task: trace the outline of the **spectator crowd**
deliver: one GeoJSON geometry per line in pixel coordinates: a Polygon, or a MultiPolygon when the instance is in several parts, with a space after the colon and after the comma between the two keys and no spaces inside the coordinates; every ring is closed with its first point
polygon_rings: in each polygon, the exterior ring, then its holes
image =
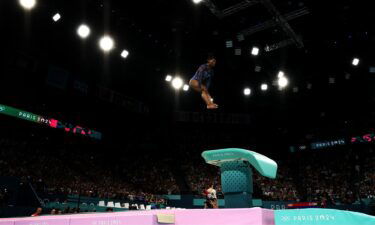
{"type": "MultiPolygon", "coordinates": [[[[205,163],[200,154],[204,150],[210,149],[209,146],[229,146],[233,143],[238,141],[238,135],[208,134],[204,132],[196,131],[187,136],[184,132],[174,134],[175,143],[173,152],[159,156],[158,151],[152,152],[131,151],[124,149],[112,152],[105,149],[100,145],[76,145],[72,143],[56,144],[46,139],[33,137],[27,140],[19,140],[8,138],[0,138],[0,170],[1,176],[17,177],[26,182],[31,182],[37,191],[45,195],[78,195],[103,199],[134,200],[152,203],[163,203],[167,200],[160,196],[171,194],[182,194],[181,185],[176,181],[183,179],[186,183],[190,193],[201,195],[206,188],[213,184],[217,191],[219,197],[223,197],[220,182],[220,173],[218,168],[205,163]],[[180,173],[176,173],[176,165],[180,167],[180,173]],[[171,165],[171,161],[179,162],[171,165]]],[[[328,151],[296,153],[289,153],[288,160],[277,160],[279,165],[277,179],[264,178],[254,171],[254,187],[262,192],[258,197],[264,200],[283,201],[309,201],[320,202],[324,204],[350,204],[362,198],[375,198],[375,155],[371,146],[357,150],[347,149],[345,155],[338,152],[344,149],[328,151]]],[[[2,204],[7,201],[7,194],[4,189],[0,189],[0,199],[2,204]]]]}

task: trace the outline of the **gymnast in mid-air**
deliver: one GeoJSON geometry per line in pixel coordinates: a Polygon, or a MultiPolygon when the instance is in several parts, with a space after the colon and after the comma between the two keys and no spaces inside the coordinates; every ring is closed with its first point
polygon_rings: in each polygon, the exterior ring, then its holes
{"type": "Polygon", "coordinates": [[[207,59],[207,63],[204,64],[200,66],[195,74],[191,79],[189,83],[190,87],[201,94],[202,99],[203,99],[207,106],[207,109],[217,109],[218,105],[213,102],[213,98],[210,95],[208,91],[212,78],[214,74],[213,68],[214,68],[216,64],[216,60],[213,56],[209,56],[207,59]]]}

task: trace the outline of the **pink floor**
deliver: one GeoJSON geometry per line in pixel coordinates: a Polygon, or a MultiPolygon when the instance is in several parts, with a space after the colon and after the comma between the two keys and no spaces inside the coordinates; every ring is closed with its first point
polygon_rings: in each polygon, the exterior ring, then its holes
{"type": "Polygon", "coordinates": [[[170,223],[177,225],[275,225],[274,220],[274,215],[272,210],[267,210],[259,208],[254,208],[250,209],[219,209],[205,210],[201,209],[179,210],[163,210],[141,211],[134,211],[114,213],[88,214],[53,216],[48,216],[11,219],[0,219],[0,225],[155,225],[159,224],[157,218],[157,214],[173,214],[175,219],[175,223],[170,223]]]}

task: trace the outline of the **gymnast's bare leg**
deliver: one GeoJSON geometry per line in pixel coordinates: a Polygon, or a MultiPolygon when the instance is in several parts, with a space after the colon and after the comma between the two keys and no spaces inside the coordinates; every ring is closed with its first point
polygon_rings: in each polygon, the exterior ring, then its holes
{"type": "Polygon", "coordinates": [[[212,99],[212,98],[209,93],[206,86],[202,84],[200,85],[198,81],[193,79],[191,80],[190,80],[189,84],[191,88],[200,93],[203,100],[206,104],[207,105],[207,109],[217,109],[218,107],[218,105],[213,102],[212,99]]]}

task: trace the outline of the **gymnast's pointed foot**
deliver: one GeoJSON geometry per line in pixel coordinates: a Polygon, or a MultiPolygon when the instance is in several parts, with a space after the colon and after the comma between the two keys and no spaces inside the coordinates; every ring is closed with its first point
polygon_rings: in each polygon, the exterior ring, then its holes
{"type": "Polygon", "coordinates": [[[210,103],[212,104],[207,105],[207,109],[217,109],[218,107],[218,105],[214,103],[210,103]]]}

